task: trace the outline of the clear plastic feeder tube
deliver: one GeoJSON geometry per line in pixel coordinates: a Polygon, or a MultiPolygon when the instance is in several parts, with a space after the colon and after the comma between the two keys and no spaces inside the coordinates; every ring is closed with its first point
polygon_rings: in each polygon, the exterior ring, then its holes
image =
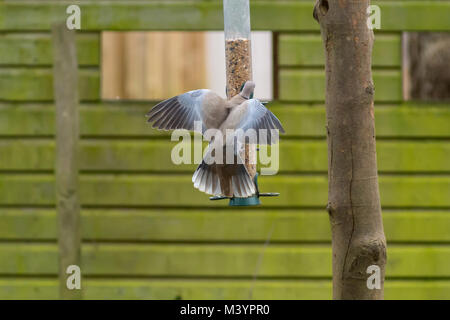
{"type": "MultiPolygon", "coordinates": [[[[227,88],[227,97],[230,98],[239,93],[242,86],[247,80],[252,80],[252,71],[251,42],[250,11],[249,0],[223,0],[224,16],[225,45],[227,88]]],[[[256,145],[252,145],[246,144],[244,149],[241,153],[241,157],[245,160],[245,165],[252,179],[256,174],[256,145]]]]}
{"type": "Polygon", "coordinates": [[[250,14],[249,0],[223,0],[224,18],[225,43],[226,65],[227,89],[227,96],[230,98],[239,93],[241,86],[248,80],[252,79],[251,41],[250,14]]]}

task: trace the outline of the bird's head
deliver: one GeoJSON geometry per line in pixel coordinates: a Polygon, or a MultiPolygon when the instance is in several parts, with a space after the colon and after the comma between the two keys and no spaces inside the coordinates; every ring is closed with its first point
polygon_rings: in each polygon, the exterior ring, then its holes
{"type": "Polygon", "coordinates": [[[252,99],[254,94],[255,84],[253,81],[246,81],[244,85],[242,86],[241,90],[240,95],[246,99],[252,99]]]}

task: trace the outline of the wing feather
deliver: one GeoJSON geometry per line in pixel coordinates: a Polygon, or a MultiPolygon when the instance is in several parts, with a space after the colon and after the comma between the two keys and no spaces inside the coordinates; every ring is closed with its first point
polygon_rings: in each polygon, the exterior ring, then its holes
{"type": "Polygon", "coordinates": [[[262,144],[268,144],[277,143],[278,139],[278,135],[274,135],[271,130],[278,130],[284,133],[285,131],[277,117],[269,110],[257,99],[249,99],[242,104],[246,104],[246,111],[244,116],[241,120],[239,124],[236,129],[243,129],[245,133],[246,130],[252,129],[257,131],[257,143],[262,144]],[[268,134],[264,137],[259,130],[266,129],[268,134]]]}
{"type": "Polygon", "coordinates": [[[202,117],[202,113],[203,101],[206,95],[210,94],[214,94],[212,91],[205,89],[196,90],[190,91],[163,101],[154,106],[147,114],[148,122],[153,122],[152,127],[163,130],[182,129],[192,130],[195,129],[195,122],[198,121],[202,123],[202,134],[206,129],[202,117]]]}

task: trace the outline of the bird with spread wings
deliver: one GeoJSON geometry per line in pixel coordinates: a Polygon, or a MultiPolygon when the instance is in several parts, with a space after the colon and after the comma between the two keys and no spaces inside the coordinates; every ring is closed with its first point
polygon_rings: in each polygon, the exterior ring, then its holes
{"type": "Polygon", "coordinates": [[[193,90],[171,98],[161,102],[155,106],[147,113],[149,123],[153,123],[151,127],[164,130],[184,129],[194,131],[198,131],[203,134],[210,129],[219,131],[224,139],[214,139],[218,135],[213,136],[203,160],[194,173],[192,180],[194,187],[203,192],[216,196],[222,196],[246,198],[256,193],[256,189],[239,153],[250,136],[251,143],[266,144],[278,143],[278,131],[285,132],[277,117],[258,100],[252,98],[255,86],[255,82],[247,81],[240,93],[228,100],[224,99],[210,90],[206,89],[193,90]],[[233,155],[227,157],[226,150],[233,150],[233,155]],[[222,156],[218,156],[217,150],[221,150],[222,156]],[[230,144],[234,144],[231,148],[227,148],[230,144]],[[246,133],[253,132],[253,136],[246,133]],[[237,132],[244,133],[238,136],[237,132]]]}

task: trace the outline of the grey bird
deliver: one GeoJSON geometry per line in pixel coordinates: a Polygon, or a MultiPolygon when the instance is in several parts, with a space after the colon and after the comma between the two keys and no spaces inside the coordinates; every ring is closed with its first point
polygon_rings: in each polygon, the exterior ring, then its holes
{"type": "Polygon", "coordinates": [[[207,152],[202,162],[196,170],[192,178],[195,187],[201,191],[216,196],[240,197],[244,198],[252,196],[257,191],[240,155],[245,141],[240,140],[234,135],[230,136],[229,131],[240,129],[245,132],[250,129],[256,130],[256,140],[252,143],[267,144],[277,143],[278,135],[273,135],[271,129],[284,132],[282,125],[275,115],[271,112],[257,99],[251,99],[256,83],[247,80],[241,92],[230,99],[226,100],[210,90],[206,89],[194,90],[171,98],[161,102],[152,108],[147,114],[149,123],[153,123],[151,127],[163,130],[184,129],[195,131],[200,131],[203,135],[207,129],[219,130],[225,138],[220,140],[211,139],[207,152]],[[233,160],[227,162],[226,155],[227,145],[233,141],[233,160]],[[215,161],[216,153],[219,148],[223,149],[223,158],[220,162],[215,161]],[[194,126],[196,121],[201,123],[201,129],[194,126]],[[267,135],[260,134],[260,129],[266,129],[267,135]]]}

